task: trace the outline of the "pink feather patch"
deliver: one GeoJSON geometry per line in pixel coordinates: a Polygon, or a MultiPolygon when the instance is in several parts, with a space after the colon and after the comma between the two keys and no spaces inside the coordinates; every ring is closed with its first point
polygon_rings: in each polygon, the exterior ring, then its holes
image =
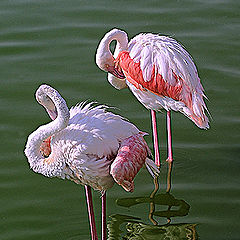
{"type": "Polygon", "coordinates": [[[134,188],[134,183],[133,181],[136,175],[145,163],[145,161],[150,152],[150,150],[147,145],[147,144],[143,138],[143,136],[146,134],[141,132],[140,133],[127,138],[122,141],[117,156],[111,165],[111,169],[110,173],[118,184],[122,186],[125,190],[129,192],[133,192],[134,188]]]}

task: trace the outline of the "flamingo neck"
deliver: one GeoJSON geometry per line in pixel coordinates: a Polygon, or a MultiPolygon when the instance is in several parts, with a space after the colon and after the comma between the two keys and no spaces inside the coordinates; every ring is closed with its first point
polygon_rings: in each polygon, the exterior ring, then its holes
{"type": "Polygon", "coordinates": [[[114,53],[114,59],[116,59],[120,52],[123,51],[127,50],[128,48],[128,37],[126,33],[126,32],[119,30],[111,34],[112,36],[110,38],[110,42],[108,44],[108,49],[110,52],[109,46],[111,42],[111,41],[116,40],[117,42],[116,47],[114,53]]]}
{"type": "Polygon", "coordinates": [[[43,90],[45,95],[46,94],[53,102],[57,110],[58,114],[57,118],[53,121],[45,125],[40,126],[40,127],[31,134],[29,135],[26,146],[25,151],[25,153],[27,157],[31,167],[32,168],[39,165],[39,161],[40,163],[45,158],[41,155],[40,151],[40,147],[42,143],[43,140],[62,130],[67,127],[70,115],[69,112],[67,105],[65,101],[60,95],[57,91],[48,86],[43,86],[45,87],[43,90]]]}
{"type": "Polygon", "coordinates": [[[110,65],[114,64],[114,58],[116,58],[121,51],[126,50],[127,50],[128,46],[128,37],[126,33],[126,32],[117,29],[113,29],[105,35],[101,41],[97,50],[96,59],[97,64],[101,69],[105,70],[105,64],[109,64],[110,65]],[[113,54],[111,52],[109,47],[111,42],[113,41],[116,40],[117,42],[114,54],[114,57],[113,54]]]}

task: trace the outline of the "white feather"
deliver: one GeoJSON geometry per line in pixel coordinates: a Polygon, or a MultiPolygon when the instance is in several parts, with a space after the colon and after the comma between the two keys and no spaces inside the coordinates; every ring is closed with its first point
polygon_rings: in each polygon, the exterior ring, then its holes
{"type": "MultiPolygon", "coordinates": [[[[137,127],[120,116],[106,111],[107,107],[102,105],[94,106],[94,103],[88,103],[84,102],[70,109],[70,118],[67,127],[52,135],[51,142],[51,147],[52,151],[49,158],[54,160],[50,163],[46,163],[44,159],[34,161],[35,158],[29,144],[25,152],[34,171],[49,177],[56,177],[67,178],[72,180],[79,184],[89,185],[98,190],[103,191],[107,189],[113,185],[113,180],[109,172],[109,168],[114,158],[117,154],[119,148],[120,142],[127,138],[140,132],[137,127]]],[[[39,156],[39,153],[36,157],[36,160],[39,156]]]]}
{"type": "Polygon", "coordinates": [[[185,49],[175,40],[171,38],[165,36],[161,36],[154,34],[149,33],[147,34],[140,34],[135,37],[130,41],[128,51],[129,49],[130,57],[136,62],[140,62],[140,66],[143,73],[144,79],[147,82],[154,66],[158,69],[158,73],[162,75],[163,79],[167,82],[172,85],[175,81],[172,72],[173,72],[181,77],[186,80],[188,85],[195,87],[198,82],[196,78],[196,73],[197,73],[195,65],[191,57],[185,49]]]}

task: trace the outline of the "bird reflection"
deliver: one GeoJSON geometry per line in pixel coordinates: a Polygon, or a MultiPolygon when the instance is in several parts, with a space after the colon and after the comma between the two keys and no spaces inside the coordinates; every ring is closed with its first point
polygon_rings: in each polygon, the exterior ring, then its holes
{"type": "MultiPolygon", "coordinates": [[[[141,240],[147,239],[148,240],[160,239],[179,240],[185,239],[194,240],[198,239],[198,235],[196,229],[196,224],[190,223],[182,223],[172,224],[171,219],[175,217],[183,217],[189,214],[190,205],[187,202],[181,199],[178,199],[168,192],[164,193],[157,193],[158,187],[157,181],[156,181],[154,190],[149,196],[125,198],[121,198],[116,200],[116,204],[120,206],[129,208],[136,205],[145,204],[149,204],[149,212],[147,213],[150,220],[153,224],[148,224],[143,222],[141,218],[125,215],[115,214],[110,216],[111,220],[108,223],[108,229],[109,235],[108,240],[118,239],[141,240]],[[159,224],[159,222],[163,220],[165,219],[165,224],[159,224]]],[[[144,209],[148,209],[145,206],[144,209]]]]}
{"type": "Polygon", "coordinates": [[[152,225],[148,225],[142,222],[137,218],[130,216],[116,214],[110,216],[111,220],[108,225],[109,236],[107,240],[116,240],[120,239],[129,240],[161,240],[165,239],[172,240],[181,240],[185,239],[192,240],[198,240],[198,235],[196,231],[196,224],[183,223],[175,224],[169,224],[158,226],[152,225]],[[125,235],[123,230],[120,230],[124,223],[126,231],[125,235]]]}
{"type": "MultiPolygon", "coordinates": [[[[176,217],[182,217],[188,215],[190,207],[190,205],[183,200],[181,199],[176,199],[172,194],[168,193],[159,193],[161,194],[156,194],[153,198],[149,197],[138,197],[117,199],[116,204],[123,207],[129,207],[140,204],[145,203],[149,203],[150,205],[150,211],[149,216],[165,218],[167,219],[167,223],[171,223],[171,218],[176,217]],[[167,206],[167,210],[156,210],[156,206],[163,207],[161,208],[166,208],[167,206]],[[154,207],[151,206],[153,205],[154,207]]],[[[153,223],[155,224],[153,225],[159,225],[157,224],[153,223]]],[[[156,220],[153,221],[157,222],[156,220]]],[[[150,220],[153,222],[151,219],[150,220]]]]}

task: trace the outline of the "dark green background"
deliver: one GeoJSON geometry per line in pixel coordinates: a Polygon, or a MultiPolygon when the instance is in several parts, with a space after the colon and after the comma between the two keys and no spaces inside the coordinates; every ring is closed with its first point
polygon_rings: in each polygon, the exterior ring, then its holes
{"type": "MultiPolygon", "coordinates": [[[[239,126],[240,122],[239,89],[239,16],[240,2],[235,0],[163,1],[120,1],[34,0],[0,0],[0,167],[0,240],[62,239],[66,240],[89,239],[88,221],[83,187],[70,182],[57,179],[48,179],[29,170],[28,164],[23,152],[27,136],[40,125],[49,121],[48,116],[34,98],[34,93],[40,84],[47,83],[59,90],[70,106],[86,99],[117,107],[114,111],[128,118],[141,129],[151,133],[149,113],[132,95],[129,90],[116,91],[106,80],[106,74],[98,69],[94,61],[96,48],[102,36],[113,27],[124,29],[130,38],[141,32],[151,32],[169,35],[182,42],[194,58],[198,68],[200,77],[209,99],[207,104],[212,117],[210,130],[205,131],[198,128],[181,114],[173,113],[174,170],[172,194],[179,199],[184,199],[191,207],[188,216],[173,219],[173,223],[197,223],[197,232],[202,240],[239,239],[240,228],[239,219],[239,166],[239,126]]],[[[147,196],[151,193],[153,186],[151,178],[144,168],[136,179],[136,189],[133,194],[127,193],[120,187],[116,185],[108,193],[108,215],[123,214],[138,217],[147,225],[151,225],[148,219],[149,204],[141,205],[126,209],[115,204],[116,198],[143,196],[147,196]]],[[[158,115],[162,160],[166,159],[165,113],[158,115]]],[[[100,229],[100,193],[94,193],[95,207],[98,231],[100,229]]],[[[161,193],[165,190],[166,163],[164,163],[161,175],[161,193]]],[[[151,134],[145,138],[152,149],[151,134]]],[[[158,219],[162,223],[166,223],[165,219],[158,219]]],[[[123,222],[121,229],[126,228],[123,222]]]]}

